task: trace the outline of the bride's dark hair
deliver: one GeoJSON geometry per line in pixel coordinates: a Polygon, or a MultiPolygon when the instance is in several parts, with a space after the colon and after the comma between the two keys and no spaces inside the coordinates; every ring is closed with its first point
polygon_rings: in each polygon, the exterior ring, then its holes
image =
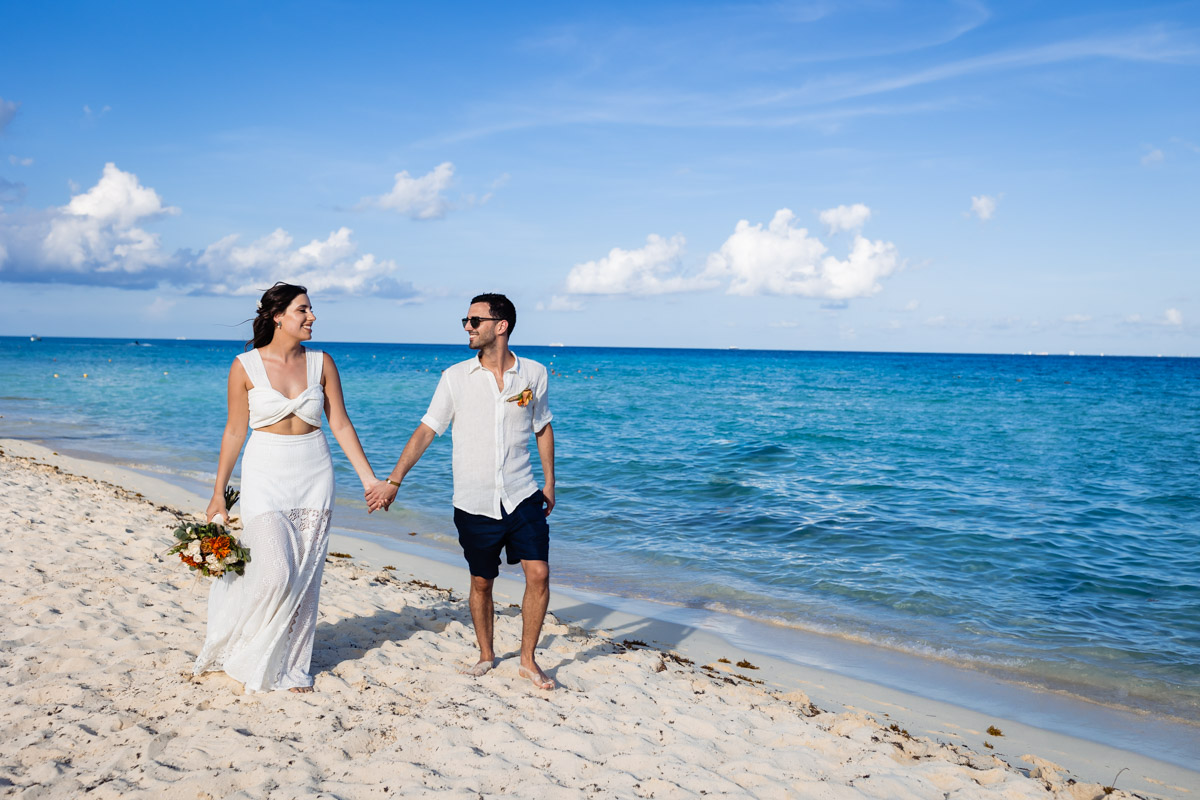
{"type": "Polygon", "coordinates": [[[247,349],[264,347],[272,341],[275,330],[274,316],[283,313],[298,295],[307,294],[306,287],[282,282],[278,282],[264,293],[259,301],[257,314],[253,320],[253,338],[245,344],[247,349]]]}

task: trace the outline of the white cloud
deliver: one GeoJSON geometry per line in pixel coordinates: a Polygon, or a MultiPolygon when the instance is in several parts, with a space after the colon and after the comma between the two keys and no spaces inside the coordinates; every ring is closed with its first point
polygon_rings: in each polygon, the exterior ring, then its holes
{"type": "Polygon", "coordinates": [[[31,157],[20,158],[14,155],[10,155],[9,158],[10,163],[15,166],[23,166],[27,167],[33,165],[34,159],[31,157]]]}
{"type": "Polygon", "coordinates": [[[548,303],[538,302],[536,308],[539,311],[561,312],[574,311],[578,311],[583,309],[582,303],[569,297],[561,295],[553,295],[548,303]]]}
{"type": "Polygon", "coordinates": [[[709,288],[716,282],[702,277],[686,277],[680,273],[680,262],[686,239],[680,234],[667,239],[651,233],[644,247],[636,250],[612,249],[605,258],[576,265],[567,276],[566,291],[572,294],[607,294],[652,295],[709,288]]]}
{"type": "Polygon", "coordinates": [[[454,167],[451,162],[444,162],[425,175],[414,179],[406,170],[396,174],[392,190],[387,194],[365,200],[364,204],[374,205],[404,214],[415,220],[427,220],[443,218],[452,207],[443,194],[449,187],[453,179],[454,167]]]}
{"type": "Polygon", "coordinates": [[[207,247],[195,262],[207,273],[207,283],[201,291],[216,294],[255,295],[279,280],[305,285],[313,294],[370,294],[394,297],[408,297],[415,293],[410,283],[397,280],[398,266],[392,260],[380,260],[370,253],[360,255],[349,228],[342,227],[323,240],[315,239],[303,246],[292,248],[293,239],[285,230],[279,229],[245,246],[238,246],[239,235],[227,236],[207,247]]]}
{"type": "Polygon", "coordinates": [[[848,258],[842,260],[826,255],[827,247],[817,238],[809,236],[806,229],[793,226],[794,214],[787,208],[778,210],[767,228],[741,220],[719,251],[709,256],[703,277],[714,279],[730,278],[727,294],[744,295],[771,294],[816,297],[831,300],[843,300],[875,294],[882,288],[879,281],[893,272],[900,264],[895,246],[891,242],[871,241],[856,233],[848,258]]]}
{"type": "MultiPolygon", "coordinates": [[[[392,260],[381,260],[371,253],[360,253],[349,228],[344,227],[322,238],[294,248],[291,235],[281,229],[242,247],[236,234],[219,239],[196,257],[186,250],[169,255],[161,249],[158,236],[142,228],[148,222],[181,212],[165,203],[155,190],[142,185],[135,174],[122,171],[109,162],[97,184],[85,192],[75,194],[66,206],[6,216],[0,209],[0,280],[26,282],[60,282],[133,288],[150,288],[164,284],[200,294],[254,294],[281,280],[303,283],[314,293],[377,295],[402,298],[416,295],[410,283],[398,279],[399,268],[392,260]]],[[[146,313],[163,313],[170,308],[156,302],[146,313]]]]}
{"type": "Polygon", "coordinates": [[[819,218],[822,223],[829,227],[831,235],[840,231],[848,231],[861,229],[868,220],[871,214],[871,210],[865,204],[857,203],[851,206],[842,205],[820,212],[819,218]]]}
{"type": "Polygon", "coordinates": [[[1135,313],[1126,317],[1124,321],[1130,324],[1137,324],[1142,322],[1142,315],[1135,313]]]}
{"type": "Polygon", "coordinates": [[[1075,324],[1085,323],[1091,321],[1092,317],[1088,315],[1080,314],[1072,314],[1064,317],[1064,322],[1075,324]]]}
{"type": "Polygon", "coordinates": [[[84,193],[77,190],[66,205],[42,210],[23,209],[17,214],[0,213],[0,237],[9,255],[0,269],[0,280],[34,282],[57,281],[83,285],[103,285],[146,288],[153,285],[180,266],[175,258],[162,250],[158,235],[148,232],[144,226],[148,223],[179,213],[179,209],[165,205],[161,197],[151,188],[143,186],[135,174],[124,172],[111,163],[105,165],[100,180],[84,193]]]}
{"type": "Polygon", "coordinates": [[[971,201],[971,212],[981,220],[985,221],[989,220],[993,217],[996,210],[998,200],[994,197],[986,195],[972,196],[971,201]]]}
{"type": "Polygon", "coordinates": [[[920,305],[919,301],[915,299],[911,300],[905,305],[904,310],[907,312],[911,312],[915,311],[919,309],[920,305]]]}
{"type": "Polygon", "coordinates": [[[105,165],[100,181],[87,192],[74,196],[63,210],[69,215],[90,218],[102,223],[123,227],[128,227],[143,219],[168,214],[179,214],[179,208],[165,206],[155,190],[141,185],[136,175],[122,171],[110,162],[105,165]]]}
{"type": "Polygon", "coordinates": [[[148,268],[164,265],[169,258],[160,249],[158,235],[149,233],[140,227],[141,223],[180,213],[178,208],[163,205],[161,197],[152,189],[141,185],[136,175],[122,171],[111,162],[105,165],[100,181],[87,192],[75,195],[67,205],[58,209],[41,244],[43,259],[48,266],[69,271],[85,271],[138,273],[148,268]]]}
{"type": "Polygon", "coordinates": [[[1164,159],[1164,152],[1159,148],[1149,147],[1140,160],[1142,166],[1152,166],[1161,163],[1164,159]]]}
{"type": "Polygon", "coordinates": [[[0,132],[2,132],[12,120],[15,116],[20,104],[12,101],[7,101],[0,97],[0,132]]]}
{"type": "Polygon", "coordinates": [[[1182,314],[1178,309],[1170,308],[1165,311],[1165,324],[1173,326],[1182,326],[1183,322],[1182,314]]]}

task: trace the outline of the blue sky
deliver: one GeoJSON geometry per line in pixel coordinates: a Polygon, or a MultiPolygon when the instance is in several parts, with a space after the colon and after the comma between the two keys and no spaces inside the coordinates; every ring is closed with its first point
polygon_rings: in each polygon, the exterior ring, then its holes
{"type": "Polygon", "coordinates": [[[386,3],[6,4],[0,34],[0,335],[237,338],[260,290],[282,278],[306,282],[318,312],[317,340],[455,343],[469,296],[490,289],[509,293],[521,313],[514,343],[808,349],[1200,355],[1200,4],[898,2],[460,6],[386,3]]]}

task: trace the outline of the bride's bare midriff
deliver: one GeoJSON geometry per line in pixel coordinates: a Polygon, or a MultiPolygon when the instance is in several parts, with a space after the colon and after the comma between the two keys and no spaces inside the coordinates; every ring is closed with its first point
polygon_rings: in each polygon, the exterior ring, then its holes
{"type": "Polygon", "coordinates": [[[284,435],[301,435],[311,433],[320,428],[313,426],[293,414],[269,426],[259,428],[254,430],[273,434],[284,435]]]}

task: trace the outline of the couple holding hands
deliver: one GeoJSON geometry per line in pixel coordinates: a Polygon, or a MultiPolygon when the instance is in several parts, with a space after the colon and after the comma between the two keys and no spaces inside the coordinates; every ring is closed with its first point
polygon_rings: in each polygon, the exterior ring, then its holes
{"type": "Polygon", "coordinates": [[[309,674],[322,573],[327,552],[334,495],[334,477],[329,448],[321,427],[321,414],[362,482],[369,513],[390,507],[404,478],[436,437],[452,426],[453,517],[471,576],[469,604],[479,648],[479,661],[463,672],[480,677],[494,666],[492,588],[504,549],[510,564],[520,563],[527,579],[522,607],[521,675],[541,690],[556,686],[536,663],[535,652],[549,600],[549,528],[546,518],[554,508],[554,443],[547,397],[547,371],[540,363],[517,357],[507,346],[517,318],[513,304],[502,293],[475,296],[462,323],[475,356],[443,371],[429,408],[386,479],[377,481],[346,411],[338,372],[330,355],[301,346],[312,337],[313,309],[305,287],[279,282],[263,294],[253,325],[254,338],[231,366],[228,383],[228,413],[207,520],[225,514],[224,493],[243,445],[241,480],[242,542],[253,554],[243,576],[228,574],[214,580],[209,595],[207,637],[193,673],[222,670],[252,691],[312,691],[313,677],[309,674]],[[534,480],[529,451],[529,434],[534,433],[546,486],[539,490],[534,480]]]}

